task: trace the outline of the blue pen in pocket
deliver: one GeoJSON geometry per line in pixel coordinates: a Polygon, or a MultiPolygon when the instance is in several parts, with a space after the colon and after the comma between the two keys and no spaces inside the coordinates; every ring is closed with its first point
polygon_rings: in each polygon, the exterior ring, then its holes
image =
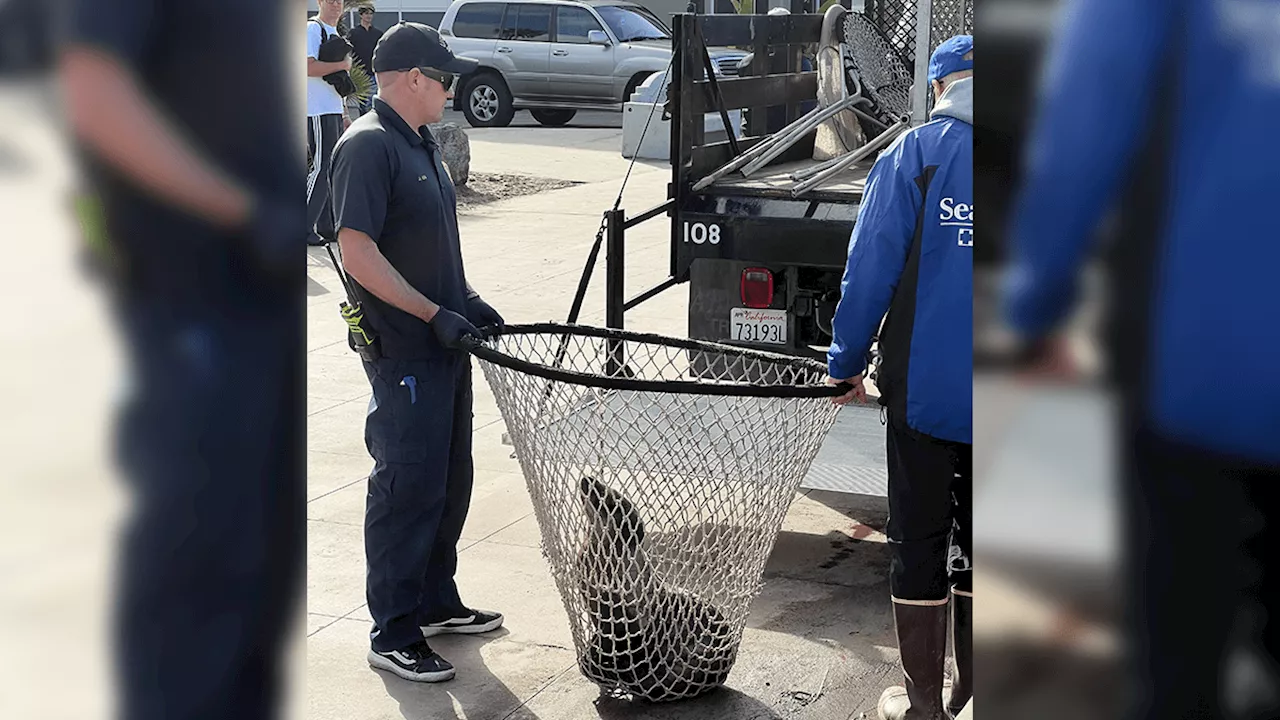
{"type": "Polygon", "coordinates": [[[411,394],[411,404],[416,404],[416,378],[413,376],[405,376],[400,384],[402,386],[408,387],[411,394]]]}

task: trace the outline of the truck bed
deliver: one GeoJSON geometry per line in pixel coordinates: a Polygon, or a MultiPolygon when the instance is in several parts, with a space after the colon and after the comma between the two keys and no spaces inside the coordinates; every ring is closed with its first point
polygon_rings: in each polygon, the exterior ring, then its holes
{"type": "MultiPolygon", "coordinates": [[[[794,172],[820,164],[815,159],[795,162],[781,163],[765,167],[749,177],[743,177],[739,172],[732,173],[712,184],[705,192],[717,194],[745,195],[785,199],[792,199],[791,188],[797,183],[789,177],[794,172]]],[[[809,192],[798,199],[856,203],[860,202],[873,161],[865,160],[843,171],[828,183],[809,192]]]]}

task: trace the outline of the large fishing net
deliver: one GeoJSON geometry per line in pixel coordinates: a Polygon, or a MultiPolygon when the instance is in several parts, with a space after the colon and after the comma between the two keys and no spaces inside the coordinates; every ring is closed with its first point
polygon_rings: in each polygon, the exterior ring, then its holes
{"type": "Polygon", "coordinates": [[[868,16],[859,12],[847,12],[845,23],[845,41],[851,73],[861,84],[862,94],[874,103],[873,111],[883,123],[889,124],[910,111],[913,74],[911,66],[905,63],[884,33],[868,16]]]}
{"type": "Polygon", "coordinates": [[[784,517],[838,410],[829,399],[843,390],[824,385],[826,366],[816,361],[708,343],[619,331],[550,324],[511,327],[472,349],[492,389],[527,483],[547,558],[568,615],[580,671],[610,695],[664,701],[692,697],[723,684],[735,661],[747,616],[784,517]]]}
{"type": "MultiPolygon", "coordinates": [[[[865,82],[880,93],[882,99],[888,103],[893,114],[900,115],[910,110],[910,90],[914,77],[919,0],[864,0],[862,12],[850,12],[846,33],[846,41],[859,72],[870,76],[865,82]]],[[[973,33],[973,0],[930,0],[929,52],[952,36],[973,33]]],[[[931,106],[932,94],[926,94],[931,106]]]]}

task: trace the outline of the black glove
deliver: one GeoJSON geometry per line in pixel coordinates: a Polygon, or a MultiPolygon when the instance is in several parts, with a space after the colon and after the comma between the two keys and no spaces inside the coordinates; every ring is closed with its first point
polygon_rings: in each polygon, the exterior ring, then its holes
{"type": "Polygon", "coordinates": [[[441,307],[429,323],[437,339],[444,347],[452,349],[463,349],[462,340],[469,336],[482,339],[481,335],[474,325],[461,315],[445,308],[441,307]]]}
{"type": "Polygon", "coordinates": [[[474,295],[466,300],[466,318],[479,328],[492,328],[500,330],[504,327],[504,320],[498,312],[478,295],[474,295]]]}

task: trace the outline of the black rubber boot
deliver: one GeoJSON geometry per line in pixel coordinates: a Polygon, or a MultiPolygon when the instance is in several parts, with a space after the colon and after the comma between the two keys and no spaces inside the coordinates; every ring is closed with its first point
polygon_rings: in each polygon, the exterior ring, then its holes
{"type": "Polygon", "coordinates": [[[899,650],[905,678],[905,687],[892,687],[886,690],[880,699],[878,709],[881,720],[948,720],[944,713],[942,696],[946,653],[946,640],[948,625],[948,604],[925,606],[903,604],[895,601],[893,607],[899,650]]]}
{"type": "Polygon", "coordinates": [[[946,707],[948,713],[953,717],[958,715],[973,695],[973,597],[954,593],[951,600],[952,610],[952,642],[955,659],[955,673],[946,707]]]}

